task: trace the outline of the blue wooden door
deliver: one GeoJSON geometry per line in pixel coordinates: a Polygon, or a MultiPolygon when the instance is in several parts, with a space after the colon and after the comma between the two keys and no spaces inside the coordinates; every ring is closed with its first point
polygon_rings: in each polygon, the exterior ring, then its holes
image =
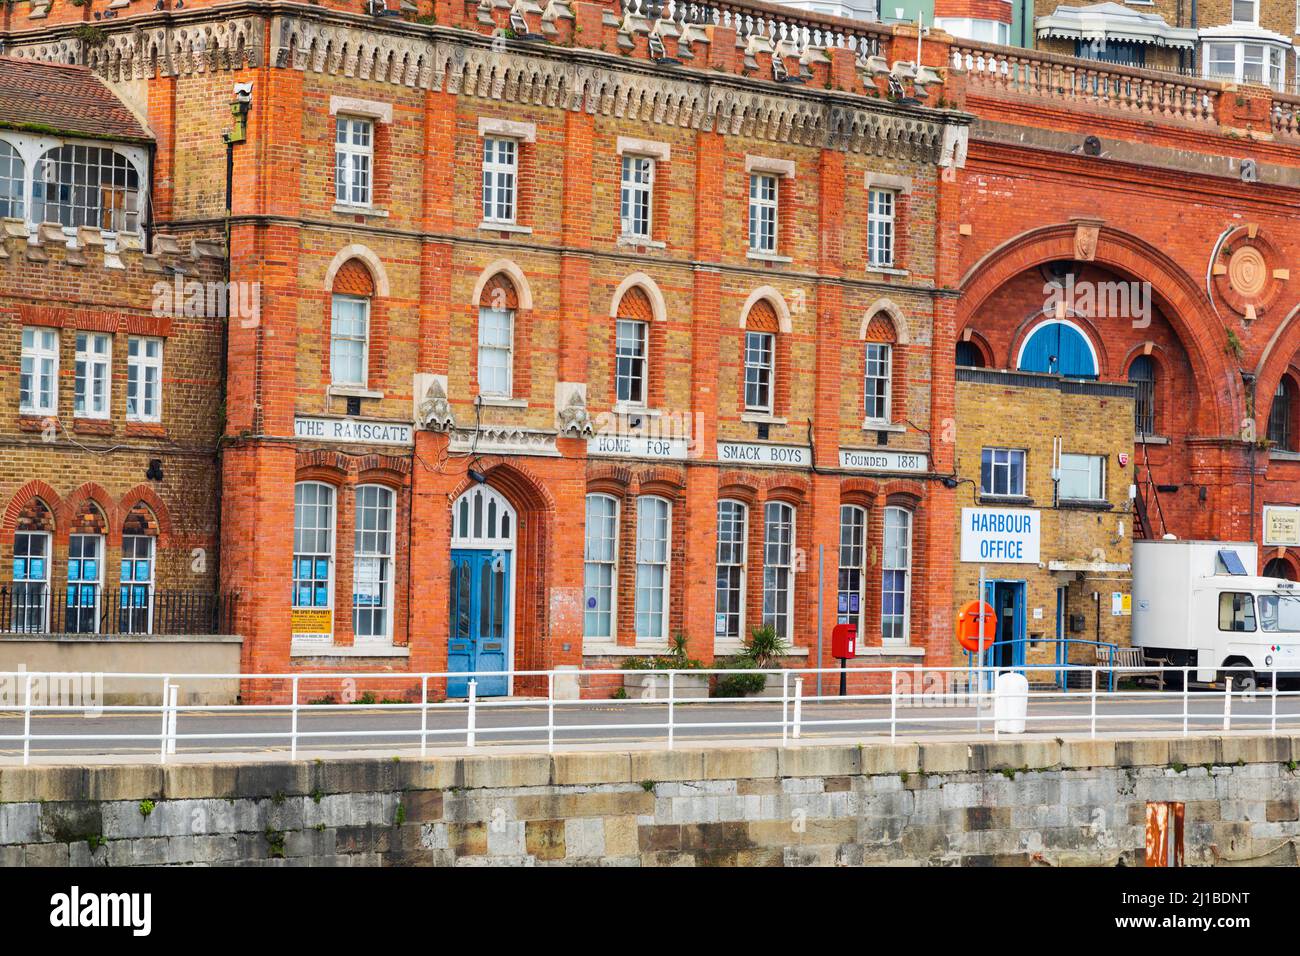
{"type": "Polygon", "coordinates": [[[475,676],[477,696],[500,696],[508,693],[508,661],[510,626],[510,551],[472,549],[454,549],[451,556],[448,671],[454,675],[448,679],[448,697],[467,697],[470,675],[475,676]]]}
{"type": "Polygon", "coordinates": [[[1089,344],[1081,333],[1073,327],[1062,322],[1048,322],[1038,327],[1031,335],[1022,352],[1019,369],[1026,371],[1052,373],[1074,378],[1097,378],[1097,371],[1089,344]]]}
{"type": "Polygon", "coordinates": [[[1025,581],[992,581],[986,583],[986,601],[993,607],[997,620],[997,629],[994,644],[986,652],[986,662],[988,666],[1015,668],[1024,666],[1026,648],[1025,581]]]}

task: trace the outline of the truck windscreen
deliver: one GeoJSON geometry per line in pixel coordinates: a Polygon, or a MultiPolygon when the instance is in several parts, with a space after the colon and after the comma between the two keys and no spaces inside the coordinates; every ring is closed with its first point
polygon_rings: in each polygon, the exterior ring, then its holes
{"type": "Polygon", "coordinates": [[[1300,632],[1300,596],[1282,595],[1258,595],[1258,601],[1260,622],[1262,631],[1279,632],[1300,632]]]}

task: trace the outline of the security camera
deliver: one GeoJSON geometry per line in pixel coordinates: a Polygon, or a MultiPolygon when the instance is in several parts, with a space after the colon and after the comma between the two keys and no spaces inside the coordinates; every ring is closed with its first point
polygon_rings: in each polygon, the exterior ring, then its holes
{"type": "Polygon", "coordinates": [[[238,83],[234,85],[234,96],[236,100],[242,103],[246,103],[251,102],[253,83],[238,83]]]}

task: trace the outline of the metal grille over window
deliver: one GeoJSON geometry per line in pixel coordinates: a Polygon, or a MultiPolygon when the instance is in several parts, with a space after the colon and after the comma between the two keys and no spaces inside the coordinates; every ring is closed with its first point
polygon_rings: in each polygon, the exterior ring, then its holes
{"type": "Polygon", "coordinates": [[[1135,387],[1135,430],[1138,435],[1151,435],[1155,433],[1155,372],[1154,361],[1148,356],[1143,355],[1135,358],[1129,369],[1128,379],[1135,387]]]}

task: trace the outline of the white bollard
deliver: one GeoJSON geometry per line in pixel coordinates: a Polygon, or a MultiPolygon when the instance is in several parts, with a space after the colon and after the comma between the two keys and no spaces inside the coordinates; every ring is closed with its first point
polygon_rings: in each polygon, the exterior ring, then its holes
{"type": "Polygon", "coordinates": [[[998,675],[995,682],[994,715],[996,732],[1018,734],[1025,732],[1027,712],[1028,690],[1028,682],[1023,673],[1007,672],[998,675]]]}

